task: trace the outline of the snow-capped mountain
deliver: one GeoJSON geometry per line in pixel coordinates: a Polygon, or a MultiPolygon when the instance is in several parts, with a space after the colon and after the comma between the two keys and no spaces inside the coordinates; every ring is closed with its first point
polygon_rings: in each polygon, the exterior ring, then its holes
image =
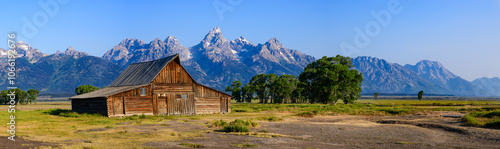
{"type": "MultiPolygon", "coordinates": [[[[70,46],[63,52],[58,51],[54,54],[49,55],[41,52],[37,49],[33,48],[29,45],[21,41],[16,44],[17,57],[16,60],[16,82],[15,86],[24,90],[32,89],[36,89],[42,92],[73,93],[77,86],[90,84],[95,86],[102,87],[106,86],[123,71],[123,68],[99,57],[90,56],[86,53],[77,51],[70,46]]],[[[0,63],[0,75],[7,76],[8,70],[8,63],[0,63]]],[[[10,85],[8,84],[7,80],[0,82],[0,87],[5,88],[10,85]]],[[[1,60],[5,61],[7,57],[2,54],[1,60]]],[[[6,51],[5,49],[0,49],[0,53],[6,51]]]]}
{"type": "Polygon", "coordinates": [[[197,45],[187,48],[179,44],[178,40],[172,36],[168,36],[166,40],[162,41],[155,39],[146,45],[143,41],[136,39],[125,39],[118,45],[114,47],[104,54],[103,58],[109,60],[118,65],[125,67],[132,63],[152,60],[178,53],[180,53],[182,63],[189,72],[198,82],[209,85],[218,89],[222,89],[233,81],[238,80],[245,82],[249,80],[253,76],[262,73],[266,73],[289,74],[298,75],[307,64],[315,60],[312,56],[300,53],[299,51],[285,48],[275,37],[264,44],[255,45],[242,36],[234,40],[229,41],[224,37],[220,28],[216,27],[209,31],[201,41],[197,45]]]}

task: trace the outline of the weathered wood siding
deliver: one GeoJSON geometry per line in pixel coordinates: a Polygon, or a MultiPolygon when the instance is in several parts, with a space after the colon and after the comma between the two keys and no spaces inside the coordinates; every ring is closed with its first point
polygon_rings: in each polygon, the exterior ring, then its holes
{"type": "MultiPolygon", "coordinates": [[[[127,102],[127,98],[128,98],[132,97],[130,100],[138,100],[134,98],[133,97],[140,97],[141,100],[150,100],[151,106],[152,109],[154,105],[151,104],[153,104],[152,97],[153,93],[152,90],[151,85],[144,86],[145,89],[146,87],[146,96],[140,96],[140,88],[133,89],[109,96],[107,100],[107,104],[108,116],[122,116],[125,114],[132,114],[132,113],[143,114],[135,112],[129,113],[128,109],[129,110],[134,111],[141,111],[137,109],[132,105],[126,105],[129,104],[137,104],[134,102],[127,102]],[[114,111],[117,110],[119,111],[114,111]]],[[[145,111],[145,114],[153,113],[154,112],[145,111]]],[[[141,104],[143,103],[142,101],[141,104]]]]}
{"type": "Polygon", "coordinates": [[[93,98],[89,99],[73,99],[71,100],[72,110],[73,112],[90,113],[98,113],[103,115],[108,116],[106,98],[93,98]]]}
{"type": "Polygon", "coordinates": [[[227,100],[229,96],[226,95],[216,90],[200,85],[195,85],[196,113],[197,114],[202,114],[223,113],[229,113],[230,111],[230,104],[228,100],[227,100]]]}
{"type": "Polygon", "coordinates": [[[140,96],[136,97],[126,97],[124,98],[125,108],[125,115],[134,114],[140,115],[141,114],[153,114],[153,106],[152,97],[150,96],[140,96]]]}
{"type": "Polygon", "coordinates": [[[166,65],[165,68],[161,70],[157,77],[153,79],[152,83],[167,83],[186,84],[193,84],[193,80],[189,77],[188,73],[183,69],[181,65],[176,62],[175,60],[166,65]]]}
{"type": "Polygon", "coordinates": [[[159,107],[159,115],[194,115],[195,113],[195,105],[194,96],[193,92],[189,93],[185,92],[187,93],[167,93],[163,95],[158,97],[159,101],[158,105],[159,107]]]}

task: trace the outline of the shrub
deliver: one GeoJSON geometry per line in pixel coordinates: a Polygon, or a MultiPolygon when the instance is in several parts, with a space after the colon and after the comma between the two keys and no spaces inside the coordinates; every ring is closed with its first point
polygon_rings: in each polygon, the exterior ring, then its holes
{"type": "Polygon", "coordinates": [[[141,119],[145,119],[146,117],[147,116],[143,113],[139,118],[141,119]]]}
{"type": "Polygon", "coordinates": [[[235,119],[234,121],[230,122],[230,125],[240,125],[248,127],[258,127],[259,125],[259,123],[255,122],[254,122],[250,120],[245,121],[240,119],[235,119]]]}
{"type": "Polygon", "coordinates": [[[209,125],[209,127],[222,127],[227,126],[227,122],[226,122],[223,120],[217,120],[219,121],[207,122],[209,125]]]}
{"type": "Polygon", "coordinates": [[[223,130],[221,131],[226,132],[249,132],[249,130],[246,126],[240,125],[231,125],[229,126],[225,126],[223,130]]]}
{"type": "Polygon", "coordinates": [[[474,117],[469,114],[466,115],[460,119],[468,125],[473,126],[479,126],[480,124],[474,117]]]}

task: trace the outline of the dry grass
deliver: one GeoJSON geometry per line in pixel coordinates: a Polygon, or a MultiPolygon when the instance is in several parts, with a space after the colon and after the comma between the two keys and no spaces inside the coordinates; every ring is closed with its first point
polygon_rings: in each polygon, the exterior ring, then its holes
{"type": "MultiPolygon", "coordinates": [[[[205,122],[219,121],[221,120],[229,122],[235,119],[240,119],[260,121],[269,121],[274,122],[297,118],[298,114],[306,112],[315,113],[311,116],[322,115],[342,114],[351,115],[399,115],[423,113],[430,111],[457,111],[462,113],[466,113],[474,111],[491,111],[500,109],[499,101],[451,101],[385,100],[359,100],[357,104],[352,104],[346,105],[341,103],[337,105],[309,104],[232,104],[233,113],[227,114],[201,115],[189,116],[149,116],[143,117],[137,116],[122,118],[111,118],[95,115],[72,113],[68,111],[51,115],[50,113],[54,107],[61,109],[70,109],[70,102],[51,102],[28,105],[18,105],[16,112],[16,131],[17,135],[29,140],[42,141],[61,144],[63,148],[112,148],[118,146],[125,146],[129,148],[145,148],[142,144],[150,142],[180,141],[199,137],[207,131],[204,130],[180,131],[166,124],[169,121],[177,121],[194,125],[200,125],[207,129],[205,122]]],[[[7,105],[0,105],[0,117],[7,118],[11,115],[7,112],[7,105]]],[[[263,131],[262,133],[248,133],[248,135],[259,137],[273,137],[273,135],[263,131]]],[[[0,125],[0,130],[7,130],[8,125],[0,125]]],[[[0,135],[6,135],[6,133],[1,133],[0,135]]]]}

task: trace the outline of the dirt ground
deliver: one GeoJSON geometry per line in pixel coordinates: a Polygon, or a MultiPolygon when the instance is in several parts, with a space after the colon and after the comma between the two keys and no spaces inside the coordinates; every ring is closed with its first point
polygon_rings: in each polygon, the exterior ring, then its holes
{"type": "Polygon", "coordinates": [[[25,140],[21,138],[15,138],[15,142],[10,140],[6,137],[1,137],[0,140],[0,148],[5,149],[22,149],[41,148],[57,148],[58,146],[58,145],[45,142],[33,141],[25,140]]]}
{"type": "Polygon", "coordinates": [[[178,144],[185,142],[202,145],[206,148],[235,148],[239,144],[250,144],[257,145],[257,148],[295,148],[299,149],[306,148],[500,148],[500,130],[494,129],[475,128],[462,126],[457,118],[445,118],[440,116],[443,114],[457,114],[455,113],[435,113],[422,116],[375,117],[361,116],[318,116],[311,118],[306,118],[290,119],[280,122],[260,122],[260,127],[251,129],[252,133],[262,130],[267,130],[269,134],[279,134],[279,136],[270,138],[262,137],[257,137],[253,135],[240,135],[217,132],[205,133],[203,137],[174,142],[151,142],[142,145],[147,146],[161,148],[189,148],[178,144]]]}
{"type": "MultiPolygon", "coordinates": [[[[469,127],[462,125],[458,118],[452,118],[442,117],[442,115],[460,115],[460,113],[446,112],[434,112],[423,115],[409,116],[388,116],[382,117],[337,115],[329,116],[316,116],[311,118],[293,117],[278,122],[258,121],[261,127],[251,128],[250,133],[236,134],[218,132],[219,128],[209,128],[203,124],[207,120],[191,120],[187,121],[177,120],[171,120],[165,121],[160,124],[136,125],[129,123],[118,123],[116,127],[127,127],[127,131],[137,131],[143,133],[153,133],[165,128],[175,130],[179,132],[187,132],[195,130],[203,131],[202,136],[189,138],[181,141],[169,142],[152,142],[141,144],[145,148],[190,148],[179,144],[186,143],[203,145],[203,148],[215,148],[219,149],[230,148],[239,148],[243,145],[254,145],[254,148],[294,148],[298,149],[309,148],[500,148],[500,130],[469,127]]],[[[56,149],[58,144],[25,140],[18,138],[14,143],[3,136],[0,140],[0,148],[31,148],[51,146],[56,149]]],[[[105,131],[107,128],[87,129],[87,131],[105,131]]],[[[69,143],[60,142],[66,144],[71,144],[71,140],[69,143]]]]}

